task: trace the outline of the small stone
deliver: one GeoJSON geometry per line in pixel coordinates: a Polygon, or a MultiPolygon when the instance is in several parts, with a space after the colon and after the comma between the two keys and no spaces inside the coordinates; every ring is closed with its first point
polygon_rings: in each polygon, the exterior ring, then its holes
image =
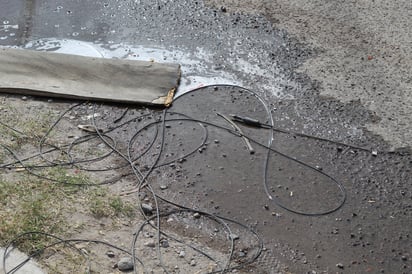
{"type": "Polygon", "coordinates": [[[227,11],[226,7],[223,6],[220,8],[221,12],[226,13],[227,11]]]}
{"type": "Polygon", "coordinates": [[[283,215],[280,213],[274,212],[270,213],[273,215],[271,216],[280,217],[283,215]]]}
{"type": "Polygon", "coordinates": [[[168,188],[167,185],[160,185],[160,189],[162,190],[166,190],[168,188]]]}
{"type": "Polygon", "coordinates": [[[105,253],[107,254],[106,255],[111,258],[115,257],[115,255],[113,251],[109,251],[105,253]]]}
{"type": "Polygon", "coordinates": [[[122,257],[117,264],[118,269],[121,271],[125,271],[132,270],[134,267],[133,263],[132,258],[128,257],[122,257]]]}
{"type": "Polygon", "coordinates": [[[336,267],[342,269],[344,269],[344,265],[342,263],[338,263],[337,265],[336,263],[336,267]]]}
{"type": "Polygon", "coordinates": [[[195,260],[191,260],[190,262],[190,266],[196,266],[196,264],[197,264],[195,260]]]}
{"type": "Polygon", "coordinates": [[[169,246],[169,242],[165,239],[160,242],[161,246],[161,247],[166,248],[170,247],[169,246]]]}
{"type": "Polygon", "coordinates": [[[152,206],[148,204],[143,203],[141,206],[142,209],[145,214],[150,214],[148,215],[152,214],[153,210],[152,206]]]}
{"type": "Polygon", "coordinates": [[[378,151],[376,150],[372,150],[371,154],[373,155],[371,156],[377,156],[378,155],[378,151]]]}
{"type": "Polygon", "coordinates": [[[197,212],[193,214],[193,217],[197,219],[199,219],[201,217],[200,213],[197,212]]]}
{"type": "Polygon", "coordinates": [[[219,140],[215,139],[214,142],[216,144],[220,143],[219,142],[219,140]]]}
{"type": "Polygon", "coordinates": [[[27,96],[23,96],[21,99],[24,101],[28,100],[27,99],[27,96]]]}
{"type": "MultiPolygon", "coordinates": [[[[218,64],[216,65],[215,65],[211,68],[214,70],[220,70],[224,68],[222,65],[218,64]]],[[[215,90],[217,90],[216,88],[215,90]]]]}
{"type": "Polygon", "coordinates": [[[407,261],[407,257],[403,255],[401,258],[403,261],[407,261]]]}
{"type": "Polygon", "coordinates": [[[184,258],[186,254],[185,255],[185,250],[184,252],[183,250],[179,252],[179,256],[180,258],[184,258]]]}
{"type": "Polygon", "coordinates": [[[156,245],[154,241],[149,241],[144,244],[144,245],[151,248],[154,248],[156,245]]]}
{"type": "Polygon", "coordinates": [[[240,258],[242,258],[246,256],[247,255],[243,252],[242,251],[238,252],[239,259],[240,258]]]}
{"type": "Polygon", "coordinates": [[[234,240],[238,240],[239,238],[239,236],[233,233],[230,235],[230,239],[234,240]]]}

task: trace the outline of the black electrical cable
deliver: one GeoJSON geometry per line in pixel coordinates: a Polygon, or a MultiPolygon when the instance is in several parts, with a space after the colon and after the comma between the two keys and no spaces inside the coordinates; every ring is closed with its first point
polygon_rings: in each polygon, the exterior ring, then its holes
{"type": "MultiPolygon", "coordinates": [[[[149,184],[145,184],[146,183],[147,178],[154,169],[155,166],[160,158],[161,152],[164,144],[165,124],[165,117],[166,113],[164,110],[162,117],[162,139],[161,148],[155,162],[144,176],[136,167],[134,163],[128,157],[106,142],[104,140],[100,132],[96,129],[98,128],[93,114],[92,117],[92,122],[95,129],[100,138],[104,142],[114,150],[122,157],[129,162],[132,169],[135,173],[136,177],[140,182],[139,186],[144,185],[149,189],[153,196],[156,206],[157,225],[158,229],[158,237],[157,239],[159,244],[158,247],[159,260],[161,265],[164,270],[168,273],[162,262],[161,254],[160,249],[160,213],[158,204],[155,193],[149,184]],[[142,179],[138,178],[142,176],[142,179]]],[[[94,105],[93,112],[96,110],[94,105]]],[[[141,209],[142,213],[144,213],[142,207],[141,209]]],[[[134,263],[135,265],[135,260],[134,263]]]]}
{"type": "MultiPolygon", "coordinates": [[[[201,123],[205,123],[205,121],[201,121],[192,119],[184,119],[187,120],[195,121],[201,123]]],[[[317,215],[320,213],[316,213],[314,214],[307,214],[310,215],[317,215]]],[[[160,122],[154,122],[150,124],[156,124],[160,122]]],[[[175,119],[169,119],[168,121],[177,120],[175,119]]],[[[211,125],[215,125],[212,123],[207,123],[207,124],[211,125]]],[[[229,130],[227,131],[231,132],[231,130],[226,128],[224,129],[229,130]]],[[[314,171],[318,172],[318,170],[313,168],[314,171]]],[[[295,211],[295,213],[301,214],[300,213],[300,212],[295,211]]],[[[255,141],[257,143],[260,145],[262,145],[263,144],[259,144],[259,142],[255,141]]],[[[271,148],[267,147],[265,147],[269,150],[271,148]]],[[[290,158],[291,160],[295,160],[296,159],[290,158]]],[[[281,155],[284,156],[288,156],[286,155],[281,155]]],[[[136,134],[133,136],[137,136],[136,134]]],[[[130,159],[130,155],[129,153],[129,157],[130,159]]],[[[301,163],[301,164],[303,163],[299,162],[297,163],[301,163]]],[[[236,134],[234,135],[239,135],[237,134],[236,134]]],[[[157,230],[160,231],[160,230],[161,229],[157,230]]],[[[321,173],[323,173],[322,171],[321,173]]],[[[343,190],[342,188],[341,190],[343,190]]],[[[164,120],[163,121],[164,123],[164,120]]],[[[158,217],[158,214],[157,215],[158,217]]]]}
{"type": "MultiPolygon", "coordinates": [[[[160,152],[157,157],[155,162],[146,174],[146,176],[141,179],[136,174],[137,178],[140,182],[139,185],[139,189],[144,186],[149,189],[152,194],[156,204],[156,216],[157,224],[156,228],[158,232],[157,240],[158,240],[157,250],[159,257],[160,264],[165,272],[169,273],[163,264],[160,249],[160,232],[161,234],[160,225],[160,214],[159,207],[157,201],[157,196],[154,192],[152,188],[148,184],[142,185],[146,182],[147,177],[156,166],[157,163],[160,158],[161,152],[163,148],[164,143],[165,127],[165,121],[166,111],[163,111],[162,121],[157,121],[148,125],[154,125],[162,122],[162,140],[160,150],[160,152]]],[[[234,239],[231,239],[231,252],[227,264],[225,268],[223,268],[222,273],[224,273],[226,268],[229,266],[234,250],[234,239]]],[[[131,160],[130,153],[128,150],[128,156],[129,156],[128,160],[133,170],[137,170],[134,164],[131,160]]],[[[96,129],[98,128],[93,118],[93,125],[96,129]]],[[[133,252],[135,252],[135,240],[132,247],[133,252]]],[[[120,156],[125,157],[120,151],[116,151],[120,156]]],[[[143,209],[141,208],[144,217],[145,215],[143,209]]],[[[135,253],[133,253],[133,257],[135,258],[135,253]]],[[[114,147],[111,149],[116,150],[114,147]]],[[[99,135],[99,131],[96,131],[99,135]]],[[[137,137],[137,134],[133,135],[137,137]]],[[[148,221],[147,217],[145,221],[148,221]]],[[[205,139],[207,139],[207,134],[205,139]]],[[[214,262],[218,263],[217,261],[214,262]]],[[[91,116],[94,117],[94,115],[91,116]]],[[[142,130],[145,128],[141,129],[142,130]]],[[[194,152],[189,152],[192,153],[194,152]]]]}
{"type": "MultiPolygon", "coordinates": [[[[244,135],[243,136],[249,139],[249,140],[266,149],[266,155],[264,164],[263,179],[263,183],[265,191],[269,199],[273,201],[277,205],[286,210],[298,214],[308,216],[319,216],[329,214],[338,210],[343,206],[346,201],[346,192],[342,184],[335,179],[331,176],[322,171],[303,162],[291,157],[272,148],[271,147],[272,143],[274,139],[273,130],[269,131],[268,144],[266,146],[248,136],[244,135]],[[273,198],[269,191],[268,186],[268,168],[270,157],[271,151],[285,158],[295,162],[316,172],[332,180],[338,187],[343,196],[340,202],[336,207],[329,210],[324,211],[320,212],[305,212],[297,210],[290,208],[283,204],[278,200],[273,198]]],[[[268,117],[269,124],[264,124],[270,128],[274,128],[274,123],[272,115],[265,101],[254,91],[247,88],[236,85],[217,85],[205,86],[194,89],[187,93],[186,93],[179,97],[187,96],[187,94],[206,88],[215,87],[226,87],[237,88],[247,92],[251,94],[257,98],[261,103],[265,110],[268,117]]],[[[223,128],[224,127],[211,123],[206,123],[219,128],[223,128]]],[[[232,133],[234,131],[226,128],[223,129],[227,130],[232,133]]],[[[175,101],[179,100],[177,98],[175,101]]]]}
{"type": "MultiPolygon", "coordinates": [[[[160,233],[159,220],[159,209],[157,204],[156,202],[156,206],[157,214],[156,214],[158,222],[158,233],[160,233]]],[[[206,122],[193,119],[184,119],[188,121],[190,120],[195,122],[204,123],[206,122]]],[[[160,123],[159,121],[155,122],[154,122],[147,126],[145,127],[148,127],[152,125],[160,123]]],[[[315,214],[310,213],[306,215],[318,215],[319,213],[315,213],[315,214]]],[[[269,146],[266,147],[268,150],[270,154],[270,148],[269,146]]],[[[290,210],[293,212],[300,214],[300,212],[290,210]]],[[[165,122],[165,117],[162,121],[163,125],[165,122]]],[[[166,121],[170,121],[175,120],[177,119],[170,119],[166,121]]],[[[230,132],[234,132],[229,129],[225,128],[230,132]]],[[[207,124],[211,125],[215,125],[212,123],[207,123],[207,124]]],[[[129,159],[130,162],[130,153],[128,153],[129,159]]],[[[317,172],[319,171],[316,169],[312,169],[314,170],[317,172]]],[[[158,242],[160,241],[159,236],[158,237],[158,242]]],[[[291,160],[295,160],[296,159],[290,158],[291,160]]],[[[164,140],[162,138],[162,145],[164,140]]],[[[255,141],[256,142],[260,145],[259,142],[255,141]]],[[[158,247],[159,247],[160,243],[158,243],[158,247]]],[[[164,130],[162,133],[163,136],[164,132],[164,130]]],[[[157,159],[161,156],[159,155],[157,156],[159,156],[157,159]]],[[[269,156],[268,158],[267,156],[267,162],[268,160],[269,156]]],[[[133,135],[136,136],[137,136],[137,134],[133,135]]],[[[281,155],[284,156],[288,156],[286,155],[281,155]]],[[[322,214],[327,214],[325,213],[321,213],[322,214]]],[[[94,126],[97,128],[95,124],[94,126]]],[[[164,268],[163,264],[162,267],[164,268]]],[[[147,178],[146,176],[145,180],[147,178]]],[[[286,209],[288,208],[286,207],[285,207],[286,209]]],[[[297,162],[300,163],[302,162],[297,162]]],[[[152,168],[154,167],[153,165],[152,168]]]]}
{"type": "Polygon", "coordinates": [[[128,106],[124,112],[123,112],[121,116],[114,120],[113,123],[117,123],[121,121],[125,116],[129,110],[128,106]]]}
{"type": "Polygon", "coordinates": [[[107,184],[107,182],[99,183],[86,183],[88,184],[80,183],[69,183],[66,181],[62,181],[42,175],[38,174],[32,170],[34,168],[25,165],[16,154],[13,150],[6,146],[2,144],[0,144],[1,148],[2,147],[10,153],[21,166],[25,171],[34,176],[41,179],[57,183],[59,183],[74,186],[86,186],[84,185],[91,186],[98,186],[103,184],[107,184]]]}
{"type": "MultiPolygon", "coordinates": [[[[203,216],[223,226],[228,233],[232,235],[230,226],[226,222],[235,224],[255,235],[259,246],[254,256],[249,260],[237,266],[231,266],[235,244],[234,239],[230,236],[231,244],[230,253],[225,266],[221,266],[218,261],[194,246],[190,247],[219,265],[220,270],[212,273],[223,273],[230,270],[242,267],[255,261],[262,252],[263,242],[257,233],[243,224],[226,218],[205,212],[185,207],[158,195],[152,188],[148,180],[153,171],[158,168],[179,160],[184,159],[195,153],[197,149],[205,145],[208,138],[208,132],[206,126],[211,126],[226,131],[234,136],[246,138],[266,150],[263,168],[263,184],[268,198],[281,208],[300,215],[313,216],[325,215],[334,212],[342,207],[346,200],[346,192],[342,184],[331,176],[297,159],[291,157],[281,152],[271,148],[275,131],[310,138],[337,143],[330,140],[283,130],[275,128],[272,115],[265,101],[255,92],[249,89],[234,85],[214,85],[205,86],[192,90],[190,93],[203,89],[213,87],[227,87],[240,89],[253,95],[264,107],[269,123],[264,125],[273,129],[268,131],[268,140],[266,145],[251,137],[215,123],[192,118],[182,113],[168,110],[164,110],[159,119],[145,124],[137,130],[127,142],[126,153],[120,152],[115,138],[107,135],[135,121],[141,122],[144,117],[154,117],[151,113],[143,114],[116,125],[100,131],[96,123],[95,114],[96,104],[93,108],[92,123],[96,132],[82,137],[69,144],[58,147],[47,143],[46,140],[51,132],[69,111],[81,105],[82,103],[72,106],[60,116],[41,139],[39,143],[39,153],[34,156],[19,159],[16,153],[6,146],[0,145],[14,157],[15,162],[1,165],[0,168],[11,168],[17,164],[24,168],[31,174],[46,180],[63,183],[35,173],[32,169],[45,167],[62,166],[74,167],[86,171],[109,171],[129,166],[137,181],[137,191],[141,191],[143,187],[150,192],[155,203],[156,214],[150,218],[142,211],[145,220],[133,238],[131,254],[133,258],[135,266],[139,263],[145,269],[144,263],[135,255],[137,238],[140,232],[146,225],[150,225],[157,230],[157,251],[160,264],[164,271],[168,272],[162,260],[162,255],[160,249],[160,239],[162,235],[174,240],[181,241],[164,232],[160,226],[160,218],[174,214],[189,212],[197,212],[203,216]],[[275,153],[323,176],[336,184],[343,197],[335,208],[319,212],[305,212],[290,208],[272,197],[268,190],[268,172],[271,153],[275,153]],[[165,143],[166,123],[178,122],[197,123],[204,129],[202,140],[196,148],[172,160],[160,162],[165,143]],[[73,155],[74,146],[97,139],[106,145],[108,152],[99,157],[84,159],[75,159],[73,155]],[[146,155],[153,147],[159,136],[159,125],[160,129],[160,148],[154,162],[147,172],[143,173],[136,165],[136,161],[146,155]],[[117,166],[104,169],[96,169],[80,166],[84,164],[91,164],[106,158],[114,154],[120,156],[126,163],[117,166]],[[139,153],[132,153],[133,148],[142,131],[155,127],[155,132],[151,137],[148,146],[139,153]],[[58,150],[70,159],[66,162],[58,162],[47,159],[45,155],[58,150]],[[160,212],[159,201],[174,206],[180,209],[168,213],[160,212]],[[39,156],[48,165],[32,165],[23,163],[39,156]],[[52,146],[52,149],[44,150],[44,145],[52,146]],[[156,218],[156,226],[150,223],[156,218]]],[[[120,117],[113,122],[118,123],[127,115],[127,108],[120,117]]],[[[61,240],[61,243],[69,242],[72,240],[61,240]]],[[[177,100],[189,93],[176,98],[177,100]]]]}
{"type": "MultiPolygon", "coordinates": [[[[199,124],[203,129],[204,131],[202,140],[200,144],[198,145],[192,150],[181,156],[177,158],[161,164],[156,165],[154,168],[157,168],[168,165],[174,162],[179,160],[184,159],[195,153],[198,149],[205,145],[208,137],[208,133],[206,128],[202,125],[204,124],[197,122],[199,121],[194,121],[194,122],[199,124]]],[[[148,124],[147,124],[143,127],[137,131],[135,133],[129,141],[127,151],[128,149],[128,155],[132,160],[131,155],[131,148],[133,144],[133,143],[137,137],[142,131],[146,130],[154,125],[160,123],[156,121],[148,124]]],[[[142,153],[135,157],[133,161],[135,161],[140,158],[149,151],[154,142],[152,142],[147,149],[142,152],[142,153]]],[[[169,112],[168,110],[167,114],[175,114],[180,115],[180,116],[189,118],[188,116],[180,113],[174,112],[169,112]]],[[[170,121],[172,120],[168,120],[166,121],[170,121]]]]}
{"type": "MultiPolygon", "coordinates": [[[[40,140],[38,145],[39,155],[43,160],[51,164],[58,164],[60,163],[56,163],[45,158],[42,152],[43,145],[45,142],[47,138],[47,137],[54,128],[63,118],[65,114],[66,114],[76,107],[83,104],[84,103],[79,103],[75,104],[70,107],[60,115],[58,119],[50,126],[46,132],[40,140]]],[[[65,152],[61,150],[59,150],[62,152],[65,152]]]]}
{"type": "MultiPolygon", "coordinates": [[[[281,203],[275,199],[273,197],[269,192],[267,185],[267,179],[264,183],[266,193],[270,200],[274,201],[276,205],[277,205],[288,211],[301,215],[310,216],[320,216],[329,214],[334,212],[340,209],[344,204],[346,200],[347,196],[346,192],[343,185],[338,181],[330,175],[323,171],[309,165],[297,159],[291,157],[279,151],[265,145],[247,135],[241,134],[233,129],[229,128],[209,122],[190,118],[175,118],[167,120],[168,122],[175,121],[188,121],[201,123],[221,129],[225,130],[234,135],[240,137],[244,137],[248,139],[252,142],[261,147],[279,155],[287,159],[295,162],[324,176],[332,181],[338,188],[342,195],[342,198],[336,207],[324,211],[318,212],[305,212],[292,209],[281,203]]],[[[153,125],[159,123],[158,121],[152,123],[149,125],[153,125]]]]}
{"type": "Polygon", "coordinates": [[[234,121],[239,122],[243,124],[258,128],[271,129],[274,131],[290,135],[292,135],[322,141],[331,143],[351,148],[363,151],[372,152],[372,150],[367,148],[357,146],[345,143],[338,141],[331,140],[326,138],[316,136],[298,132],[283,129],[274,127],[269,124],[263,123],[255,119],[247,117],[243,117],[238,115],[232,115],[234,121]]]}

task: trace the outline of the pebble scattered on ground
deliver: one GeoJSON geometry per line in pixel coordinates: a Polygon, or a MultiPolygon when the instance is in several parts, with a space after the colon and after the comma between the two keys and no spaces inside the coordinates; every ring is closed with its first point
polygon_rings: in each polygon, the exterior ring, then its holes
{"type": "Polygon", "coordinates": [[[142,209],[145,214],[152,214],[153,212],[153,207],[151,205],[143,203],[141,206],[142,209]]]}
{"type": "Polygon", "coordinates": [[[122,257],[117,264],[118,269],[122,271],[125,271],[132,270],[134,267],[133,263],[132,258],[128,257],[122,257]]]}
{"type": "Polygon", "coordinates": [[[345,266],[341,263],[337,263],[339,264],[336,264],[336,268],[337,267],[341,269],[345,268],[343,267],[345,266]]]}

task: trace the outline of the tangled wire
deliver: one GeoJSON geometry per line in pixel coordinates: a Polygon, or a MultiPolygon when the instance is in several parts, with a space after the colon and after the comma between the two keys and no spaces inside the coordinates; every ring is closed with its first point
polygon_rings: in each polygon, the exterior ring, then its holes
{"type": "MultiPolygon", "coordinates": [[[[161,240],[167,238],[184,245],[214,262],[218,268],[208,273],[224,273],[234,269],[239,269],[254,262],[262,252],[263,240],[256,232],[246,225],[231,219],[204,211],[185,206],[157,194],[148,178],[155,170],[179,161],[183,161],[206,145],[209,139],[209,128],[228,133],[235,138],[243,138],[250,147],[252,143],[264,150],[264,161],[262,183],[268,199],[280,207],[292,213],[308,216],[319,216],[329,214],[338,210],[343,206],[346,200],[346,193],[342,184],[333,177],[323,171],[304,162],[289,156],[273,148],[274,132],[280,132],[297,136],[329,142],[362,150],[366,149],[296,132],[275,128],[273,117],[266,102],[255,92],[242,87],[230,85],[215,85],[196,89],[176,99],[177,101],[186,96],[193,96],[194,92],[210,88],[230,87],[241,91],[256,99],[264,108],[267,124],[247,117],[233,116],[234,121],[267,131],[267,142],[263,143],[257,139],[244,133],[233,122],[229,122],[230,127],[209,121],[194,118],[180,112],[168,109],[163,110],[160,115],[156,115],[152,112],[143,113],[128,120],[124,121],[128,108],[111,124],[105,128],[97,118],[95,103],[91,117],[92,123],[88,129],[89,133],[64,145],[54,145],[48,141],[51,133],[68,113],[85,103],[75,104],[61,114],[41,138],[38,143],[38,152],[22,159],[10,148],[2,144],[1,145],[14,159],[14,161],[0,165],[1,169],[12,169],[23,168],[32,175],[51,182],[66,184],[67,182],[46,176],[36,171],[40,169],[59,166],[93,172],[98,172],[128,169],[128,173],[119,175],[99,183],[87,185],[99,185],[112,183],[127,175],[133,175],[136,184],[134,189],[124,194],[140,193],[144,190],[149,193],[154,204],[154,214],[150,214],[142,206],[143,202],[139,201],[140,210],[145,220],[135,231],[130,250],[124,249],[103,241],[79,239],[65,239],[43,232],[36,231],[23,233],[11,240],[4,250],[3,267],[6,273],[14,273],[32,258],[42,253],[45,249],[60,245],[72,248],[87,260],[89,256],[74,244],[84,242],[106,245],[128,254],[132,257],[134,265],[134,272],[137,273],[140,266],[146,273],[147,267],[137,252],[136,243],[146,227],[150,227],[156,231],[157,248],[157,255],[160,265],[165,272],[170,273],[162,259],[161,240]],[[336,186],[341,198],[333,207],[322,210],[310,212],[293,208],[282,202],[270,193],[268,185],[268,179],[269,161],[272,154],[283,157],[306,169],[316,173],[336,186]],[[162,226],[162,219],[179,215],[195,214],[221,227],[225,231],[230,247],[227,257],[223,260],[214,257],[205,251],[170,234],[162,226]],[[197,146],[175,159],[161,162],[161,158],[165,144],[165,138],[168,128],[168,123],[196,123],[202,130],[203,135],[197,146]],[[23,239],[29,239],[34,236],[46,237],[55,240],[51,244],[29,255],[27,259],[11,269],[6,270],[6,260],[9,253],[18,242],[23,239]],[[243,230],[254,238],[255,252],[242,261],[234,262],[234,251],[238,237],[233,229],[234,226],[243,230]],[[106,146],[107,152],[100,156],[84,159],[77,159],[73,152],[78,145],[97,140],[101,141],[106,146]],[[119,141],[110,134],[117,130],[122,129],[135,122],[139,122],[140,127],[133,133],[126,143],[126,149],[119,149],[119,141]],[[160,143],[157,147],[158,151],[151,165],[143,169],[137,162],[146,156],[160,138],[160,143]],[[115,155],[122,159],[122,164],[112,167],[99,168],[93,167],[93,163],[101,161],[115,155]],[[141,151],[137,154],[134,148],[139,145],[140,135],[149,131],[153,133],[146,147],[141,147],[141,151]],[[64,160],[51,159],[48,155],[55,153],[64,156],[64,160]],[[161,210],[160,202],[174,207],[170,210],[161,210]],[[41,159],[43,163],[39,164],[28,164],[32,159],[41,159]],[[146,117],[150,122],[146,123],[142,122],[146,117]]],[[[25,134],[2,122],[1,124],[20,134],[25,134]]],[[[225,119],[230,120],[226,115],[216,113],[225,119]]],[[[86,271],[90,272],[90,261],[86,271]]],[[[139,200],[140,196],[136,195],[139,200]]]]}

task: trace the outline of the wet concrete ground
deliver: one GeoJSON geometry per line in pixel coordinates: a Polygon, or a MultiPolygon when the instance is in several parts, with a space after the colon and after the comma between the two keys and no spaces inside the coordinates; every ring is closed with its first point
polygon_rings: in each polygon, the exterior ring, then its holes
{"type": "MultiPolygon", "coordinates": [[[[178,179],[179,184],[170,185],[169,194],[176,202],[233,218],[255,228],[262,236],[267,249],[260,258],[254,271],[305,273],[309,271],[332,273],[409,273],[411,268],[410,229],[412,223],[411,198],[411,156],[407,153],[384,153],[390,149],[410,144],[407,122],[410,117],[407,95],[410,89],[407,79],[401,83],[406,87],[400,97],[390,97],[395,103],[406,98],[401,109],[385,108],[385,104],[378,104],[371,109],[359,93],[344,93],[347,82],[330,72],[324,79],[313,75],[322,63],[314,64],[311,60],[321,57],[327,45],[321,38],[315,46],[307,44],[293,26],[275,21],[288,18],[288,14],[300,14],[301,7],[287,8],[257,1],[245,6],[235,1],[226,1],[224,6],[207,6],[201,1],[125,1],[85,1],[81,4],[76,1],[3,1],[0,13],[0,45],[31,46],[30,41],[42,41],[46,38],[55,39],[55,47],[47,46],[47,50],[56,51],[62,44],[62,38],[89,42],[97,53],[105,51],[105,57],[150,58],[150,50],[143,54],[139,47],[159,49],[151,52],[156,60],[180,62],[187,68],[183,83],[187,88],[220,81],[240,84],[257,92],[269,102],[275,126],[348,143],[378,151],[376,158],[370,153],[323,142],[275,133],[273,147],[312,166],[318,166],[342,183],[347,193],[347,200],[341,209],[329,215],[312,217],[295,214],[281,208],[268,199],[262,183],[262,163],[266,152],[258,147],[256,155],[249,155],[240,139],[212,130],[208,148],[202,153],[196,154],[181,165],[187,177],[178,179]],[[389,131],[396,127],[397,136],[387,133],[377,136],[364,129],[374,126],[389,131]],[[346,103],[330,98],[319,97],[319,94],[337,95],[345,97],[346,103]],[[396,124],[379,115],[388,111],[401,123],[396,124]],[[386,123],[376,124],[381,119],[386,123]]],[[[334,208],[342,197],[336,185],[329,180],[316,177],[317,173],[295,165],[282,156],[270,155],[268,189],[286,205],[305,212],[334,208]]],[[[178,99],[172,109],[194,117],[221,123],[214,112],[239,112],[266,120],[262,107],[253,96],[248,98],[241,94],[228,95],[232,88],[211,89],[178,99]]],[[[388,80],[369,90],[373,99],[380,92],[391,89],[392,82],[388,80]]],[[[246,133],[266,143],[267,131],[245,128],[246,133]]],[[[355,85],[367,86],[372,81],[370,73],[356,79],[355,85]]],[[[202,137],[177,128],[178,132],[185,132],[185,140],[202,137]]],[[[322,21],[308,21],[314,29],[322,21]]],[[[302,13],[302,18],[307,19],[311,13],[302,13]]],[[[325,66],[325,70],[335,70],[334,66],[325,66]]],[[[164,183],[161,176],[154,184],[164,183]]],[[[385,102],[385,97],[374,102],[385,102]]]]}

